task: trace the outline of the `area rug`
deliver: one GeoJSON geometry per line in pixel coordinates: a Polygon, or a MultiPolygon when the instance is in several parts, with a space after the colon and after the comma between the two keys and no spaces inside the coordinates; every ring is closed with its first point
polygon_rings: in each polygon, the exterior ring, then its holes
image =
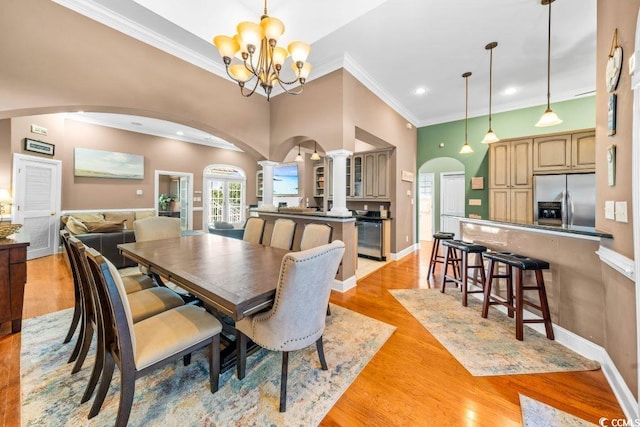
{"type": "MultiPolygon", "coordinates": [[[[247,359],[247,375],[243,381],[237,380],[234,369],[221,374],[220,390],[214,394],[209,393],[208,366],[205,351],[194,352],[191,365],[185,368],[180,360],[139,379],[136,383],[136,390],[129,426],[295,426],[316,426],[365,366],[391,335],[395,327],[332,304],[324,337],[324,347],[329,370],[321,371],[315,346],[299,351],[290,353],[287,401],[287,412],[279,413],[279,400],[281,361],[281,353],[259,350],[247,359]]],[[[72,344],[62,344],[72,313],[71,309],[23,321],[21,365],[22,401],[22,425],[27,426],[113,426],[116,417],[119,393],[119,374],[116,370],[110,391],[98,416],[88,422],[87,417],[91,403],[79,404],[93,364],[93,356],[87,360],[79,373],[70,376],[71,366],[66,361],[72,349],[72,344]]]]}
{"type": "Polygon", "coordinates": [[[461,305],[461,293],[455,290],[443,295],[438,289],[413,289],[409,290],[393,290],[389,291],[473,376],[484,376],[589,370],[599,369],[600,365],[596,362],[585,358],[530,328],[525,326],[524,342],[516,340],[514,320],[492,307],[488,319],[482,319],[481,314],[482,303],[474,298],[469,298],[468,308],[461,305]]]}
{"type": "Polygon", "coordinates": [[[523,427],[548,427],[552,426],[573,427],[581,427],[594,426],[595,424],[591,423],[543,403],[526,396],[519,394],[522,414],[523,427]]]}

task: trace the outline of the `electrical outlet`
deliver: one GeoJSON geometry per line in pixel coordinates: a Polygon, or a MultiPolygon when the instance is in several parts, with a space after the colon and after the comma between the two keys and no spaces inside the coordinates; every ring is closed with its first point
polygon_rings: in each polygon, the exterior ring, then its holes
{"type": "Polygon", "coordinates": [[[363,208],[364,210],[368,210],[368,206],[366,203],[363,208]]]}
{"type": "Polygon", "coordinates": [[[139,189],[137,190],[136,191],[136,195],[141,196],[143,195],[143,190],[139,189]]]}

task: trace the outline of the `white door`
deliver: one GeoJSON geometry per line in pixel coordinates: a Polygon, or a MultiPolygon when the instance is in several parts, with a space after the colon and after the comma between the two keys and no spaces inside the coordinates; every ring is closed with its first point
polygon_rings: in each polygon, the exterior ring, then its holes
{"type": "Polygon", "coordinates": [[[433,226],[434,222],[433,217],[433,189],[434,173],[419,173],[419,240],[431,241],[433,237],[433,226]]]}
{"type": "Polygon", "coordinates": [[[14,194],[13,221],[21,224],[28,233],[30,244],[27,249],[27,259],[32,259],[54,254],[57,250],[58,244],[59,217],[61,193],[61,162],[57,160],[52,160],[18,154],[14,154],[13,169],[13,190],[14,194]]]}
{"type": "Polygon", "coordinates": [[[445,173],[441,174],[440,188],[441,210],[441,224],[440,231],[445,232],[450,232],[455,233],[455,238],[460,239],[459,221],[459,217],[464,217],[465,213],[465,174],[462,172],[455,173],[445,173]]]}
{"type": "Polygon", "coordinates": [[[244,204],[245,182],[233,179],[207,178],[205,182],[205,230],[216,221],[221,221],[228,222],[236,226],[243,224],[245,220],[244,211],[244,204]]]}

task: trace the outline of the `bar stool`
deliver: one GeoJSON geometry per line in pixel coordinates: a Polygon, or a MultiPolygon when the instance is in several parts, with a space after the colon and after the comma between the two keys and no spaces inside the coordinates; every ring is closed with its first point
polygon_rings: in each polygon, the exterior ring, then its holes
{"type": "Polygon", "coordinates": [[[433,235],[433,243],[429,266],[428,270],[427,281],[432,275],[435,279],[435,271],[436,263],[444,264],[444,256],[440,254],[440,242],[443,240],[450,240],[454,238],[454,233],[442,232],[438,232],[433,235]]]}
{"type": "Polygon", "coordinates": [[[448,249],[445,255],[445,273],[440,291],[444,294],[447,281],[460,285],[463,294],[462,305],[466,307],[468,303],[467,295],[471,293],[484,293],[485,276],[484,265],[482,261],[482,254],[488,250],[485,246],[458,240],[447,240],[442,243],[448,249]],[[480,273],[481,281],[473,280],[480,285],[481,290],[468,290],[468,272],[475,269],[479,269],[480,273]],[[476,264],[469,266],[468,257],[469,254],[476,254],[476,264]],[[447,267],[451,262],[454,272],[453,276],[447,274],[447,267]],[[456,276],[455,261],[460,263],[458,278],[456,276]]]}
{"type": "Polygon", "coordinates": [[[554,341],[554,336],[542,270],[549,269],[549,262],[508,252],[486,252],[482,256],[489,261],[487,278],[484,288],[484,300],[482,312],[482,317],[487,318],[490,305],[499,304],[507,307],[510,318],[515,311],[516,326],[516,338],[522,342],[524,336],[524,323],[544,323],[547,338],[554,341]],[[492,282],[493,278],[507,278],[507,299],[503,300],[491,294],[492,282]],[[542,312],[542,319],[523,319],[524,305],[528,305],[542,312]],[[540,306],[524,299],[525,290],[538,290],[540,306]],[[525,286],[523,282],[523,274],[525,270],[535,271],[536,284],[525,286]],[[507,273],[502,275],[495,272],[500,263],[507,265],[507,273]],[[512,269],[516,269],[515,298],[515,304],[512,279],[512,269]]]}

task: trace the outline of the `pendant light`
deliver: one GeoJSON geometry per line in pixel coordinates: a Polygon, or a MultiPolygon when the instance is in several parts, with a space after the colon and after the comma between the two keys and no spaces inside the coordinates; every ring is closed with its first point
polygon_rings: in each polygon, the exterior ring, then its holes
{"type": "Polygon", "coordinates": [[[474,151],[467,141],[468,125],[468,77],[473,74],[470,72],[465,72],[462,76],[465,80],[465,117],[464,128],[465,132],[464,139],[464,143],[459,153],[464,154],[472,153],[474,151]]]}
{"type": "Polygon", "coordinates": [[[300,147],[300,143],[298,146],[298,153],[296,157],[295,156],[295,161],[298,162],[304,162],[304,159],[302,155],[301,156],[300,147]]]}
{"type": "Polygon", "coordinates": [[[499,44],[496,42],[491,42],[484,47],[490,51],[490,63],[489,86],[489,128],[484,138],[481,142],[485,144],[489,144],[500,141],[496,135],[492,129],[492,73],[493,53],[493,49],[499,44]]]}
{"type": "Polygon", "coordinates": [[[316,160],[320,160],[320,156],[317,152],[317,143],[318,142],[314,141],[314,151],[312,155],[311,154],[310,159],[316,161],[316,160]]]}
{"type": "Polygon", "coordinates": [[[562,123],[562,120],[554,113],[550,107],[550,61],[551,39],[551,4],[556,0],[541,0],[541,5],[548,5],[548,33],[547,56],[547,107],[544,113],[535,125],[537,127],[544,127],[556,125],[562,123]]]}

